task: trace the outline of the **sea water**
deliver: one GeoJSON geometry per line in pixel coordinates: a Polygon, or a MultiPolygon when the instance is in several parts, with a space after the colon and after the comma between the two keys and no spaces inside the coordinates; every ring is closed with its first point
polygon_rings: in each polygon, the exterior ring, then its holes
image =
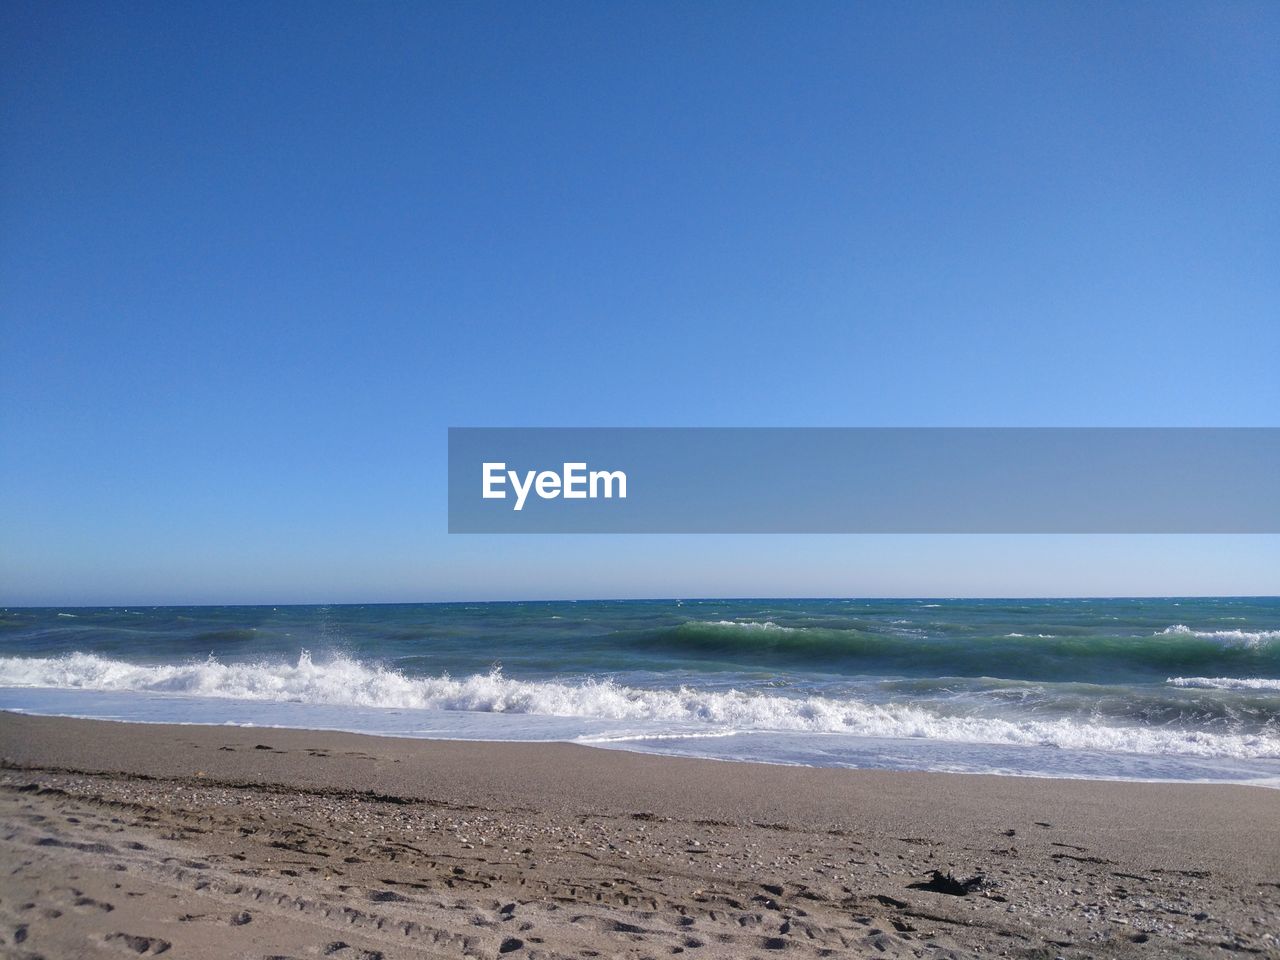
{"type": "Polygon", "coordinates": [[[557,740],[688,756],[812,765],[1076,777],[1225,781],[1280,785],[1280,598],[1184,599],[1033,600],[680,600],[318,606],[8,609],[0,613],[0,709],[134,721],[286,726],[418,737],[501,740],[557,740]]]}

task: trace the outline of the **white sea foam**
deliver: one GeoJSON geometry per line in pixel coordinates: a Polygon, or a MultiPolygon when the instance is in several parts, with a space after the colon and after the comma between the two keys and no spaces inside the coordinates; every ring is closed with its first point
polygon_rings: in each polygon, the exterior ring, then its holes
{"type": "Polygon", "coordinates": [[[1247,631],[1238,629],[1224,630],[1194,630],[1184,624],[1177,624],[1161,630],[1161,635],[1184,636],[1215,640],[1229,645],[1246,646],[1260,646],[1280,639],[1280,630],[1247,631]]]}
{"type": "Polygon", "coordinates": [[[1207,677],[1173,677],[1166,681],[1169,685],[1177,687],[1228,690],[1280,691],[1280,679],[1255,678],[1207,677]]]}
{"type": "Polygon", "coordinates": [[[138,665],[82,653],[55,658],[0,657],[0,686],[51,688],[178,695],[235,700],[293,702],[322,705],[503,713],[635,722],[656,735],[672,730],[716,732],[751,731],[830,733],[879,738],[917,738],[953,742],[1045,746],[1075,749],[1204,757],[1280,758],[1280,736],[1269,734],[1231,734],[1163,727],[1115,726],[1064,719],[1005,718],[945,715],[916,704],[873,704],[855,698],[789,697],[721,690],[632,688],[609,681],[524,681],[507,678],[498,671],[455,679],[449,676],[409,677],[395,670],[338,656],[319,664],[304,652],[295,663],[223,663],[215,659],[180,664],[138,665]]]}
{"type": "Polygon", "coordinates": [[[772,621],[740,621],[720,620],[718,621],[699,621],[694,623],[699,626],[705,626],[766,631],[794,632],[795,628],[782,626],[772,621]]]}

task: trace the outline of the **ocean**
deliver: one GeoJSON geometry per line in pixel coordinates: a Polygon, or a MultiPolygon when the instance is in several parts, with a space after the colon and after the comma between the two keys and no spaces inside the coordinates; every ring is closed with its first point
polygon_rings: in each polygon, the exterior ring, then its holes
{"type": "Polygon", "coordinates": [[[496,740],[557,740],[666,754],[808,765],[1118,779],[1241,782],[1280,787],[1280,598],[1174,599],[918,600],[678,600],[355,605],[7,609],[0,612],[0,709],[132,721],[305,727],[401,736],[496,740]]]}

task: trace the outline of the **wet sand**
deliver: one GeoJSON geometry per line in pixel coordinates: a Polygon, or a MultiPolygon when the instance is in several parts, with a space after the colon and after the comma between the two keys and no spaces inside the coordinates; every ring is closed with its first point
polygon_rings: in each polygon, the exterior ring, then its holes
{"type": "Polygon", "coordinates": [[[460,957],[933,957],[1280,956],[1280,791],[1243,786],[1125,783],[800,768],[649,756],[566,745],[403,740],[311,731],[121,724],[0,714],[0,952],[11,957],[460,957]]]}

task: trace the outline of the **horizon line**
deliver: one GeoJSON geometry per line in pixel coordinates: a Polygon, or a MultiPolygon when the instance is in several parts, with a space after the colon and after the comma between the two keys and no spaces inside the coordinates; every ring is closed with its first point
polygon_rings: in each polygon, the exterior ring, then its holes
{"type": "Polygon", "coordinates": [[[953,596],[931,595],[869,596],[758,596],[581,597],[488,599],[341,601],[234,602],[99,603],[27,604],[2,604],[0,610],[91,610],[141,608],[161,608],[240,607],[244,608],[408,606],[434,606],[469,604],[491,605],[537,603],[544,604],[567,603],[659,603],[771,601],[889,601],[893,602],[926,601],[960,602],[1025,601],[1220,600],[1280,600],[1280,594],[1176,594],[1162,595],[1116,594],[1112,595],[1025,595],[953,596]]]}

